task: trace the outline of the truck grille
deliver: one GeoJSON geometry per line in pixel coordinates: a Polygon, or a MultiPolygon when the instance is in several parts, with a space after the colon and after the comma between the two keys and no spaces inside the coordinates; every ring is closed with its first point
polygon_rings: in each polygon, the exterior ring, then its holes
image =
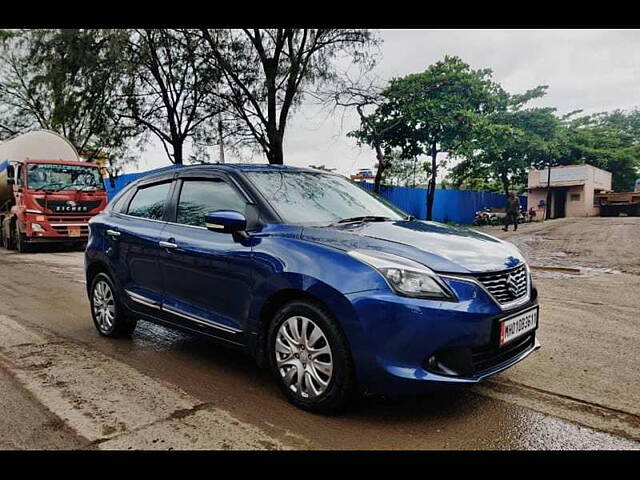
{"type": "Polygon", "coordinates": [[[45,199],[36,199],[42,208],[47,208],[51,211],[57,213],[70,213],[74,214],[83,213],[87,213],[93,210],[99,206],[102,200],[76,202],[60,201],[45,201],[45,199]]]}
{"type": "MultiPolygon", "coordinates": [[[[63,236],[69,236],[70,229],[75,227],[70,227],[66,225],[59,225],[51,224],[54,231],[63,236]]],[[[79,231],[80,236],[88,236],[88,225],[81,225],[76,227],[79,231]]]]}
{"type": "Polygon", "coordinates": [[[524,264],[508,271],[477,275],[477,278],[484,286],[495,298],[501,304],[506,304],[524,297],[527,293],[527,271],[524,264]]]}
{"type": "Polygon", "coordinates": [[[48,216],[47,220],[54,231],[60,235],[65,236],[69,236],[69,228],[72,227],[79,228],[80,236],[88,236],[89,229],[87,223],[92,217],[92,215],[86,216],[75,216],[68,215],[64,216],[48,216]]]}

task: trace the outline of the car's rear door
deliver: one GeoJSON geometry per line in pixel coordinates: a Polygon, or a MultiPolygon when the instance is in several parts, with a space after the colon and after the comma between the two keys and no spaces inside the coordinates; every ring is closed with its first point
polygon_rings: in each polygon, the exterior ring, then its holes
{"type": "Polygon", "coordinates": [[[173,217],[161,234],[166,247],[161,256],[165,288],[163,309],[172,321],[197,330],[202,330],[233,342],[242,343],[241,334],[244,330],[251,293],[252,271],[252,250],[249,242],[237,243],[230,234],[215,232],[205,229],[204,214],[216,210],[234,210],[244,213],[249,198],[225,175],[211,173],[203,174],[182,172],[175,186],[173,217]]]}
{"type": "Polygon", "coordinates": [[[120,284],[124,288],[128,304],[134,311],[159,316],[164,288],[159,258],[162,248],[159,243],[162,231],[166,227],[165,212],[173,185],[172,176],[141,184],[129,195],[127,205],[123,206],[120,212],[112,215],[109,227],[105,232],[110,248],[108,252],[120,284]]]}

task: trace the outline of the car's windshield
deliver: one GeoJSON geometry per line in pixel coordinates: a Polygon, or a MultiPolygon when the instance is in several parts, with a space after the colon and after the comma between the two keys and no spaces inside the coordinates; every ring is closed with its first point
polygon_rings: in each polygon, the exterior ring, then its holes
{"type": "Polygon", "coordinates": [[[246,174],[286,222],[297,224],[331,224],[342,220],[363,217],[372,217],[396,220],[407,218],[406,214],[382,199],[367,192],[341,176],[309,172],[248,171],[246,174]]]}
{"type": "Polygon", "coordinates": [[[34,190],[40,189],[45,190],[69,190],[69,189],[86,191],[95,190],[104,190],[104,185],[98,168],[89,166],[56,164],[50,164],[39,163],[28,165],[27,188],[34,190]]]}

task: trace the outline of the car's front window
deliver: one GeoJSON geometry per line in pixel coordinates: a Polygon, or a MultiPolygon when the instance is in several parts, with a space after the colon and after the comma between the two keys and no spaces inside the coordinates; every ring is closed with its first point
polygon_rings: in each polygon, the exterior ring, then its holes
{"type": "Polygon", "coordinates": [[[403,212],[357,186],[345,178],[337,175],[298,171],[285,172],[275,171],[247,171],[246,174],[286,222],[296,224],[329,224],[347,219],[361,217],[382,217],[397,221],[406,217],[403,212]]]}
{"type": "Polygon", "coordinates": [[[206,213],[217,210],[233,210],[244,213],[246,203],[243,198],[239,195],[231,185],[219,179],[211,179],[209,180],[185,180],[182,187],[179,201],[177,207],[177,223],[196,226],[204,226],[206,213]]]}
{"type": "Polygon", "coordinates": [[[55,191],[64,190],[104,190],[104,185],[98,168],[89,166],[57,164],[35,163],[27,166],[27,187],[32,190],[51,190],[55,191]]]}

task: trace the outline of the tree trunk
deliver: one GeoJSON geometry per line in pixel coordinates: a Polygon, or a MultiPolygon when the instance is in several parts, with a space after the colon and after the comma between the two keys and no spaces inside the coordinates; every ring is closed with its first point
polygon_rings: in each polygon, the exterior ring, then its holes
{"type": "Polygon", "coordinates": [[[429,183],[429,188],[427,194],[427,205],[426,220],[431,221],[433,217],[432,213],[435,194],[437,174],[437,149],[433,145],[431,155],[432,159],[432,163],[431,167],[432,173],[429,183]]]}
{"type": "Polygon", "coordinates": [[[267,158],[270,164],[283,165],[284,161],[283,156],[283,138],[279,134],[275,134],[270,142],[269,149],[267,153],[267,158]]]}
{"type": "Polygon", "coordinates": [[[374,182],[374,192],[378,194],[380,193],[382,175],[386,167],[385,159],[380,146],[377,144],[375,145],[376,153],[376,157],[378,161],[378,165],[374,182]]]}
{"type": "Polygon", "coordinates": [[[502,183],[505,194],[508,198],[509,192],[510,183],[506,173],[502,172],[501,172],[500,176],[501,182],[502,183]]]}
{"type": "Polygon", "coordinates": [[[182,165],[183,163],[183,142],[180,142],[172,144],[173,150],[173,163],[177,165],[182,165]]]}

